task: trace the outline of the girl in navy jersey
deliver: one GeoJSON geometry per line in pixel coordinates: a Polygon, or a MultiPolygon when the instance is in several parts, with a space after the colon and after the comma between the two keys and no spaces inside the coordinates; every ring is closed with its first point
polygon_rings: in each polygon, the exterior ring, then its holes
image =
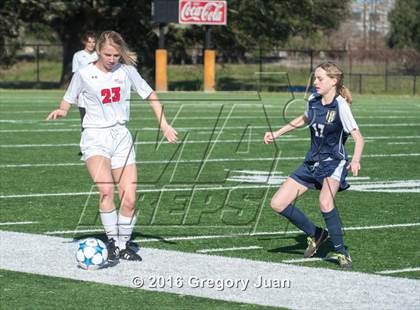
{"type": "Polygon", "coordinates": [[[101,35],[97,43],[96,49],[99,57],[97,61],[86,66],[75,72],[59,108],[48,115],[47,120],[51,120],[66,116],[71,105],[81,101],[86,109],[86,114],[83,120],[83,129],[80,145],[82,153],[82,160],[86,161],[87,168],[100,193],[99,205],[101,218],[108,240],[109,260],[114,263],[120,258],[140,261],[141,257],[128,245],[136,220],[135,206],[136,202],[137,171],[132,137],[126,126],[129,120],[130,110],[130,93],[133,88],[142,98],[148,100],[167,140],[171,143],[177,141],[177,132],[167,122],[157,95],[135,69],[136,55],[129,50],[121,35],[113,31],[105,31],[101,35]],[[118,214],[114,202],[114,189],[116,183],[120,201],[120,206],[118,214]]]}
{"type": "Polygon", "coordinates": [[[334,198],[337,192],[348,188],[349,186],[346,182],[347,170],[351,171],[354,176],[358,175],[364,143],[362,136],[350,110],[352,99],[350,92],[343,84],[343,72],[335,63],[327,62],[316,67],[314,85],[317,91],[309,97],[306,112],[275,132],[266,132],[264,136],[264,143],[271,143],[277,138],[297,128],[308,125],[311,135],[311,147],[306,156],[304,162],[282,185],[272,198],[271,203],[272,209],[286,218],[293,224],[307,234],[308,246],[303,254],[305,258],[313,256],[324,241],[330,237],[336,251],[329,257],[337,260],[341,267],[352,268],[352,260],[344,245],[342,227],[338,212],[334,205],[334,198]],[[292,203],[309,189],[316,189],[320,190],[319,202],[322,215],[326,224],[327,230],[316,226],[304,213],[292,203]],[[344,143],[349,135],[353,137],[355,144],[354,152],[350,163],[344,147],[344,143]]]}

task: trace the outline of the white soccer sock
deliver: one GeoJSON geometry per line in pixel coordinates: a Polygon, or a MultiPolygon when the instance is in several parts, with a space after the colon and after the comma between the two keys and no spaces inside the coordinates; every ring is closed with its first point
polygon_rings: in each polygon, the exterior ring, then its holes
{"type": "Polygon", "coordinates": [[[126,247],[126,242],[130,240],[132,232],[136,223],[137,217],[136,215],[133,215],[133,217],[127,217],[120,214],[119,213],[118,220],[118,225],[119,241],[119,245],[120,249],[125,249],[126,247]]]}
{"type": "Polygon", "coordinates": [[[104,227],[106,235],[107,235],[108,239],[113,239],[118,242],[118,228],[117,223],[118,225],[118,220],[117,211],[114,209],[113,211],[107,212],[100,211],[100,215],[102,223],[104,227]]]}

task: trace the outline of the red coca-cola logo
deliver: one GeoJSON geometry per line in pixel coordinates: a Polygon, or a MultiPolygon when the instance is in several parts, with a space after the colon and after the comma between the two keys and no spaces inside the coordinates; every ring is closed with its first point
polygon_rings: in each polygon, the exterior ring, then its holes
{"type": "Polygon", "coordinates": [[[187,0],[179,0],[179,23],[188,24],[199,24],[226,25],[227,19],[227,1],[209,1],[187,0]]]}

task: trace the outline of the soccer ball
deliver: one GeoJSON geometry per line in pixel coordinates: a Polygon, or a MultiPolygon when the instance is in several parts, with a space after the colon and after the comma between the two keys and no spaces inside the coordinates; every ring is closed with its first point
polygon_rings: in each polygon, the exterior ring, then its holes
{"type": "Polygon", "coordinates": [[[95,238],[88,238],[79,242],[78,249],[76,255],[76,259],[78,264],[81,268],[91,270],[98,269],[104,266],[107,260],[108,256],[108,252],[106,246],[103,241],[95,238]]]}

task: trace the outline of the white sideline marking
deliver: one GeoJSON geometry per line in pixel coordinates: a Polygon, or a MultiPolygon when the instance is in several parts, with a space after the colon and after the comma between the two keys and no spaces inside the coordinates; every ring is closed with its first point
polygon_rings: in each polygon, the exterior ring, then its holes
{"type": "Polygon", "coordinates": [[[296,309],[336,309],[419,309],[420,303],[417,293],[420,289],[420,281],[418,280],[363,273],[314,268],[228,257],[145,248],[140,251],[144,261],[139,263],[123,261],[113,267],[90,272],[76,267],[74,256],[77,245],[69,239],[4,231],[0,231],[0,247],[2,251],[0,269],[107,284],[133,288],[132,279],[141,276],[145,281],[144,290],[166,292],[229,301],[296,309]],[[151,287],[149,279],[158,277],[169,278],[182,277],[183,287],[165,285],[163,288],[155,289],[151,287]],[[214,286],[194,287],[192,279],[198,279],[202,281],[216,280],[226,284],[228,280],[243,284],[232,288],[218,289],[214,286]],[[285,288],[256,288],[260,277],[266,281],[271,280],[289,281],[290,286],[285,288]],[[323,283],[315,286],[314,283],[323,283]]]}
{"type": "MultiPolygon", "coordinates": [[[[302,233],[300,230],[289,230],[285,231],[264,232],[246,233],[237,233],[217,235],[208,235],[180,236],[160,238],[146,238],[133,240],[136,242],[148,242],[171,241],[200,240],[211,239],[218,239],[240,237],[266,236],[273,235],[282,235],[302,233]]],[[[395,224],[379,225],[367,226],[345,227],[344,228],[345,231],[357,231],[362,230],[383,229],[387,229],[411,227],[420,226],[420,222],[418,223],[407,223],[395,224]]],[[[104,230],[101,228],[93,229],[74,230],[52,231],[48,231],[43,234],[47,235],[70,234],[92,232],[99,232],[104,230]]]]}
{"type": "Polygon", "coordinates": [[[200,253],[204,253],[223,252],[228,251],[247,250],[260,249],[263,247],[259,246],[250,246],[246,247],[240,247],[222,248],[204,249],[198,250],[195,252],[200,253]]]}
{"type": "Polygon", "coordinates": [[[376,272],[378,274],[389,274],[400,273],[409,272],[420,271],[420,267],[415,267],[417,268],[409,268],[401,269],[391,270],[387,270],[376,272]]]}
{"type": "Polygon", "coordinates": [[[25,221],[23,222],[0,222],[0,226],[19,225],[36,224],[38,224],[38,222],[36,221],[25,221]]]}
{"type": "MultiPolygon", "coordinates": [[[[287,160],[301,160],[305,158],[302,156],[298,156],[294,157],[279,157],[275,158],[271,157],[267,158],[237,158],[239,159],[231,158],[221,158],[207,159],[206,162],[226,162],[249,161],[264,161],[287,160]]],[[[0,165],[0,168],[17,168],[40,167],[47,167],[70,166],[82,166],[86,164],[80,162],[76,163],[58,163],[54,164],[50,163],[40,164],[8,164],[0,165]]],[[[202,163],[203,161],[201,158],[196,160],[178,160],[174,161],[168,160],[152,160],[136,161],[136,164],[156,164],[179,163],[202,163]]],[[[420,156],[420,153],[399,153],[395,154],[371,154],[363,155],[364,158],[389,157],[415,157],[420,156]]]]}

